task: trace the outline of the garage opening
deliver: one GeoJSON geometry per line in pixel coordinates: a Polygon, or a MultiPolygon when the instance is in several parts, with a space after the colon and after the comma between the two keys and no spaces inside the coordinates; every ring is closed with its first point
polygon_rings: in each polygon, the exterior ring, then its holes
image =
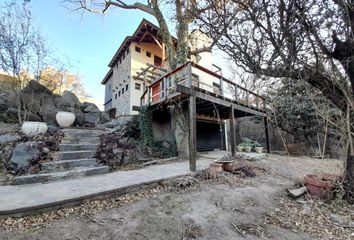
{"type": "Polygon", "coordinates": [[[216,122],[209,122],[197,120],[196,124],[197,128],[196,134],[197,150],[198,151],[212,151],[216,149],[226,150],[225,143],[225,134],[224,123],[220,124],[216,122]]]}

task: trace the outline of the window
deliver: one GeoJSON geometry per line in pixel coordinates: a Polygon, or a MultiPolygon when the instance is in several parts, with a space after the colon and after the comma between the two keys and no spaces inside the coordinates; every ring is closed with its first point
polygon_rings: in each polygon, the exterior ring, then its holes
{"type": "Polygon", "coordinates": [[[121,93],[119,90],[118,95],[120,98],[121,93]]]}
{"type": "Polygon", "coordinates": [[[141,88],[141,84],[137,83],[135,83],[135,88],[136,90],[140,90],[141,88]]]}
{"type": "Polygon", "coordinates": [[[151,52],[147,51],[146,50],[146,55],[147,57],[151,57],[151,52]]]}
{"type": "Polygon", "coordinates": [[[124,87],[122,90],[122,96],[124,93],[124,87]]]}
{"type": "Polygon", "coordinates": [[[140,53],[141,52],[141,48],[136,46],[135,49],[135,51],[140,53]]]}
{"type": "Polygon", "coordinates": [[[117,92],[115,95],[115,99],[117,99],[117,92]]]}
{"type": "Polygon", "coordinates": [[[126,86],[126,91],[128,91],[128,83],[126,86]]]}
{"type": "Polygon", "coordinates": [[[162,58],[159,57],[155,55],[154,58],[154,65],[156,66],[160,66],[162,63],[162,58]]]}

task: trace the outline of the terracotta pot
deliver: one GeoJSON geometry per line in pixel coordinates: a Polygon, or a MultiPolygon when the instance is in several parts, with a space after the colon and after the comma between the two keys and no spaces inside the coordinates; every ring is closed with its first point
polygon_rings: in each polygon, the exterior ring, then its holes
{"type": "Polygon", "coordinates": [[[244,148],[245,152],[251,152],[252,151],[252,147],[247,147],[249,146],[245,147],[244,148]]]}
{"type": "Polygon", "coordinates": [[[244,148],[243,146],[236,146],[236,148],[238,152],[242,152],[244,148]]]}
{"type": "Polygon", "coordinates": [[[46,123],[42,122],[28,121],[24,121],[26,122],[23,122],[21,129],[24,134],[28,136],[34,136],[40,134],[45,134],[48,128],[46,123]]]}
{"type": "Polygon", "coordinates": [[[262,153],[263,151],[263,147],[255,147],[255,151],[258,153],[262,153]]]}
{"type": "Polygon", "coordinates": [[[228,163],[224,163],[223,166],[224,171],[231,172],[235,169],[233,168],[235,168],[233,163],[231,162],[226,162],[228,163]]]}
{"type": "Polygon", "coordinates": [[[323,199],[329,199],[333,198],[333,191],[330,191],[335,187],[335,183],[341,180],[341,176],[336,175],[332,174],[327,174],[323,173],[325,174],[308,174],[304,175],[304,181],[306,185],[307,189],[311,195],[313,195],[323,199]]]}
{"type": "Polygon", "coordinates": [[[71,112],[69,112],[59,111],[56,115],[56,120],[58,123],[60,127],[68,127],[72,125],[74,123],[75,119],[75,114],[71,112]]]}
{"type": "Polygon", "coordinates": [[[218,172],[222,172],[223,170],[223,164],[219,163],[211,163],[209,167],[211,171],[218,172]]]}

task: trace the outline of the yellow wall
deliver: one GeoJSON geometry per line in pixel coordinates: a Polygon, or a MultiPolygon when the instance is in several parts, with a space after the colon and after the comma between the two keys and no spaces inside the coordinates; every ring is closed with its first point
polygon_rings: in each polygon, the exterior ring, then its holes
{"type": "MultiPolygon", "coordinates": [[[[138,75],[135,73],[141,71],[141,68],[145,68],[147,67],[146,63],[154,64],[154,57],[155,55],[161,58],[162,58],[162,51],[160,47],[156,44],[150,43],[140,43],[134,42],[130,45],[131,55],[131,76],[132,76],[138,75]],[[141,51],[140,53],[135,51],[135,46],[140,47],[141,51]],[[147,50],[151,53],[151,57],[147,57],[146,54],[147,50]]],[[[131,86],[132,86],[131,91],[130,100],[131,106],[140,106],[140,98],[142,95],[145,89],[143,89],[143,81],[139,80],[134,80],[133,77],[132,77],[131,86]],[[141,86],[140,90],[136,90],[135,87],[135,83],[139,83],[141,86]]],[[[133,111],[132,110],[131,114],[136,114],[139,112],[133,111]]]]}

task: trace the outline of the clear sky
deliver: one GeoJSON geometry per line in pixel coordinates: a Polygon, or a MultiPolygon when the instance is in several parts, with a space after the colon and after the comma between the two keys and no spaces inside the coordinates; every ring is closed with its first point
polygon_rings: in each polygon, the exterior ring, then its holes
{"type": "MultiPolygon", "coordinates": [[[[62,0],[31,0],[32,11],[35,25],[39,26],[44,37],[48,40],[50,47],[54,49],[58,57],[69,58],[73,64],[72,72],[80,74],[83,78],[83,82],[88,94],[92,97],[92,101],[102,108],[104,93],[104,86],[100,84],[108,69],[107,65],[118,48],[126,36],[133,33],[143,18],[157,24],[156,20],[152,16],[137,10],[124,10],[112,7],[104,16],[87,12],[83,16],[80,12],[76,12],[66,8],[62,4],[62,0]]],[[[220,54],[216,58],[214,53],[214,62],[218,59],[219,66],[223,66],[220,54]]],[[[24,0],[16,0],[21,2],[24,0]]]]}
{"type": "Polygon", "coordinates": [[[43,35],[48,41],[50,46],[55,50],[57,56],[65,58],[68,57],[73,63],[73,71],[82,75],[84,85],[87,91],[92,97],[96,104],[102,105],[104,96],[104,87],[100,83],[108,70],[107,65],[125,37],[132,34],[142,19],[145,18],[152,22],[156,23],[155,19],[149,15],[136,10],[124,10],[113,8],[103,16],[91,13],[86,13],[82,16],[79,12],[74,12],[62,6],[62,0],[31,0],[31,5],[35,24],[40,27],[43,35]]]}

